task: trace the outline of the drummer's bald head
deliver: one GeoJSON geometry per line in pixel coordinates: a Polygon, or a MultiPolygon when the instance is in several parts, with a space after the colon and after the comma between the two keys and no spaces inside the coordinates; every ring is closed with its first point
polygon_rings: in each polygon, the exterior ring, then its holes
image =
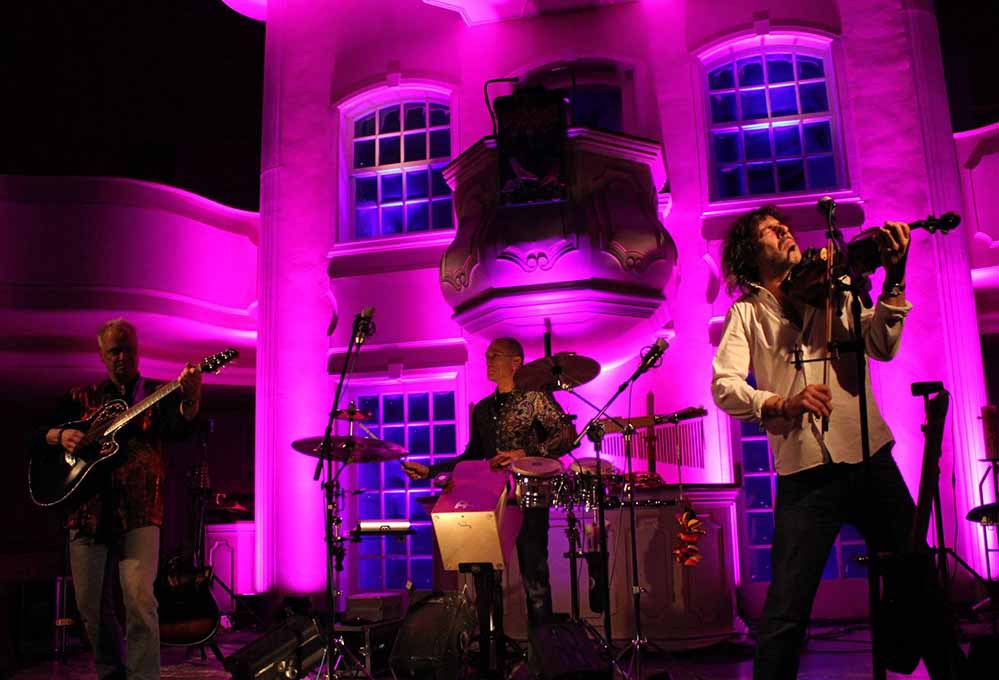
{"type": "Polygon", "coordinates": [[[491,344],[506,353],[519,358],[523,364],[524,356],[524,351],[520,342],[513,338],[505,337],[495,339],[491,344]]]}

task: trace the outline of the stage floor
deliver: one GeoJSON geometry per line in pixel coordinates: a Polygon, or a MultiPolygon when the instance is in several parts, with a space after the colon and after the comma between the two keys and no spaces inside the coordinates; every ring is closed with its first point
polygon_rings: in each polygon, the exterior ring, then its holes
{"type": "MultiPolygon", "coordinates": [[[[871,677],[869,631],[864,628],[836,628],[823,626],[810,629],[811,637],[804,652],[799,680],[863,680],[871,677]]],[[[672,680],[750,680],[752,667],[752,640],[744,639],[720,644],[710,648],[668,656],[650,656],[644,665],[643,676],[648,677],[662,671],[668,671],[672,680]]],[[[209,651],[206,661],[196,652],[188,655],[185,649],[163,648],[162,677],[166,680],[227,680],[231,677],[209,651]]],[[[17,672],[12,677],[16,680],[94,680],[96,676],[87,652],[77,645],[69,655],[66,662],[45,661],[17,672]]],[[[222,653],[227,656],[261,635],[258,633],[240,631],[223,633],[219,640],[222,653]]],[[[912,676],[897,676],[890,673],[889,678],[907,678],[924,680],[929,677],[921,664],[912,676]]],[[[377,677],[391,678],[391,674],[386,673],[377,677]]]]}

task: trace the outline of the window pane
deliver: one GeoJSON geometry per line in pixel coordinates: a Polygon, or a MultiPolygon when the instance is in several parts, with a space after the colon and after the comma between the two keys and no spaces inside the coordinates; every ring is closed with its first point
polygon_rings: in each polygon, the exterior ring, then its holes
{"type": "Polygon", "coordinates": [[[436,197],[447,196],[451,195],[451,190],[443,176],[443,167],[432,168],[431,174],[432,178],[432,194],[436,197]]]}
{"type": "Polygon", "coordinates": [[[770,453],[766,440],[759,440],[757,441],[743,441],[742,445],[743,455],[743,472],[747,474],[770,471],[770,453]]]}
{"type": "Polygon", "coordinates": [[[362,556],[381,556],[383,547],[381,538],[373,537],[365,537],[358,543],[358,554],[362,556]]]}
{"type": "Polygon", "coordinates": [[[378,465],[362,465],[357,467],[357,474],[356,481],[359,488],[364,489],[378,488],[381,484],[380,470],[378,465]]]}
{"type": "Polygon", "coordinates": [[[722,199],[739,197],[745,194],[745,190],[743,184],[741,167],[737,166],[736,167],[722,168],[718,169],[718,187],[719,195],[722,199]]]}
{"type": "Polygon", "coordinates": [[[777,157],[786,156],[797,156],[801,154],[801,144],[799,132],[799,126],[796,124],[777,127],[774,128],[774,143],[777,157]]]}
{"type": "Polygon", "coordinates": [[[359,586],[362,591],[379,591],[383,589],[382,574],[382,564],[380,560],[359,560],[359,586]]]}
{"type": "Polygon", "coordinates": [[[430,132],[430,158],[443,158],[450,157],[451,153],[450,144],[450,130],[439,130],[430,132]]]}
{"type": "Polygon", "coordinates": [[[392,559],[387,561],[386,566],[386,574],[385,589],[401,590],[405,588],[407,577],[407,560],[403,559],[392,559]]]}
{"type": "Polygon", "coordinates": [[[819,58],[797,55],[798,72],[798,76],[801,80],[824,77],[824,68],[822,59],[819,58]]]}
{"type": "MultiPolygon", "coordinates": [[[[384,464],[383,477],[384,481],[383,488],[388,489],[406,489],[405,479],[407,478],[400,465],[394,463],[384,464]]],[[[374,466],[369,463],[365,465],[374,466]]]]}
{"type": "Polygon", "coordinates": [[[449,229],[453,227],[451,204],[450,199],[432,201],[432,229],[449,229]]]}
{"type": "Polygon", "coordinates": [[[355,200],[357,205],[372,204],[377,203],[377,177],[360,177],[355,179],[355,200]]]}
{"type": "Polygon", "coordinates": [[[386,203],[402,200],[402,174],[381,175],[381,202],[386,203]]]}
{"type": "Polygon", "coordinates": [[[730,89],[734,87],[733,65],[730,63],[711,71],[708,75],[709,89],[711,90],[730,89]]]}
{"type": "MultiPolygon", "coordinates": [[[[421,498],[429,497],[430,493],[409,493],[410,502],[409,513],[409,519],[412,521],[430,521],[430,516],[420,501],[421,498]]],[[[397,467],[402,467],[397,465],[397,467]]]]}
{"type": "Polygon", "coordinates": [[[737,62],[738,79],[740,87],[759,85],[764,83],[762,57],[751,57],[753,58],[741,59],[737,62]]]}
{"type": "Polygon", "coordinates": [[[377,396],[362,396],[357,399],[357,407],[361,410],[372,414],[372,421],[376,423],[379,419],[379,402],[377,396]]]}
{"type": "Polygon", "coordinates": [[[384,395],[383,402],[384,413],[383,422],[388,423],[400,423],[404,422],[404,410],[403,395],[384,395]]]}
{"type": "Polygon", "coordinates": [[[429,408],[429,393],[408,394],[408,405],[409,411],[407,421],[411,423],[415,421],[430,421],[429,408]]]}
{"type": "Polygon", "coordinates": [[[751,164],[747,166],[747,175],[749,191],[750,194],[761,194],[774,193],[775,189],[772,171],[772,166],[769,162],[765,164],[751,164]]]}
{"type": "Polygon", "coordinates": [[[792,56],[789,54],[775,54],[767,56],[767,74],[769,83],[776,83],[794,81],[794,75],[792,63],[792,56]]]}
{"type": "Polygon", "coordinates": [[[711,96],[712,121],[715,123],[720,123],[732,121],[736,119],[736,101],[734,92],[725,94],[715,94],[711,96]]]}
{"type": "Polygon", "coordinates": [[[395,426],[389,427],[387,426],[383,428],[383,436],[384,440],[401,446],[405,446],[405,427],[401,426],[395,426]]]}
{"type": "Polygon", "coordinates": [[[390,107],[379,110],[380,128],[380,134],[396,132],[400,131],[399,105],[390,107]]]}
{"type": "Polygon", "coordinates": [[[750,550],[750,579],[754,582],[768,582],[772,580],[772,566],[769,548],[754,548],[750,550]]]}
{"type": "Polygon", "coordinates": [[[741,161],[741,155],[739,139],[739,134],[735,132],[728,132],[724,133],[715,133],[714,137],[716,161],[720,163],[729,163],[741,161]]]}
{"type": "Polygon", "coordinates": [[[454,392],[435,392],[433,396],[433,416],[435,420],[455,420],[454,392]]]}
{"type": "Polygon", "coordinates": [[[386,165],[400,163],[400,138],[397,136],[392,136],[379,139],[379,165],[386,165]]]}
{"type": "Polygon", "coordinates": [[[405,556],[407,553],[406,537],[385,537],[385,555],[401,555],[405,556]]]}
{"type": "Polygon", "coordinates": [[[778,161],[778,180],[781,192],[801,190],[805,188],[804,169],[804,163],[800,160],[778,161]]]}
{"type": "Polygon", "coordinates": [[[405,130],[411,130],[426,128],[426,121],[425,106],[422,103],[418,104],[405,104],[405,130]]]}
{"type": "MultiPolygon", "coordinates": [[[[384,503],[384,519],[406,519],[406,513],[407,509],[406,502],[407,494],[403,493],[383,493],[384,503]]],[[[397,465],[396,467],[402,467],[397,465]]]]}
{"type": "Polygon", "coordinates": [[[426,134],[423,132],[419,132],[405,135],[405,139],[404,160],[408,162],[426,159],[426,134]]]}
{"type": "Polygon", "coordinates": [[[809,182],[809,188],[823,188],[834,187],[837,185],[834,159],[830,156],[820,156],[807,158],[809,182]]]}
{"type": "Polygon", "coordinates": [[[414,529],[416,533],[411,536],[411,540],[412,554],[421,555],[433,555],[433,539],[432,526],[416,526],[414,529]]]}
{"type": "Polygon", "coordinates": [[[419,232],[429,230],[429,206],[427,202],[422,201],[417,203],[408,203],[406,206],[406,215],[407,223],[406,228],[407,232],[419,232]]]}
{"type": "Polygon", "coordinates": [[[867,578],[867,569],[865,565],[857,560],[868,553],[865,544],[860,544],[847,544],[840,547],[842,557],[843,573],[843,578],[867,578]]]}
{"type": "Polygon", "coordinates": [[[414,590],[430,590],[432,587],[432,559],[412,559],[410,562],[412,575],[411,579],[414,590]]]}
{"type": "Polygon", "coordinates": [[[770,134],[769,129],[756,130],[746,131],[743,133],[746,156],[747,159],[762,159],[771,157],[770,140],[770,134]]]}
{"type": "Polygon", "coordinates": [[[426,170],[419,170],[421,171],[409,172],[406,173],[406,199],[420,198],[424,198],[428,196],[428,179],[426,170]]]}
{"type": "Polygon", "coordinates": [[[354,136],[357,137],[373,136],[375,133],[375,114],[373,113],[355,121],[354,132],[354,136]]]}
{"type": "Polygon", "coordinates": [[[358,515],[360,519],[376,519],[381,518],[381,512],[380,493],[362,493],[358,498],[358,515]]]}
{"type": "Polygon", "coordinates": [[[456,437],[454,425],[435,425],[433,433],[434,437],[434,454],[448,454],[456,452],[456,437]]]}
{"type": "Polygon", "coordinates": [[[832,149],[832,137],[830,124],[826,122],[807,124],[804,128],[805,148],[808,153],[815,153],[830,152],[832,149]]]}
{"type": "Polygon", "coordinates": [[[747,514],[748,520],[748,531],[750,544],[755,545],[768,545],[773,542],[774,528],[773,512],[753,512],[747,514]]]}
{"type": "Polygon", "coordinates": [[[404,215],[403,206],[399,205],[382,208],[382,224],[381,235],[391,235],[403,233],[404,221],[404,215]]]}
{"type": "Polygon", "coordinates": [[[742,437],[752,437],[759,436],[764,433],[764,431],[757,422],[751,421],[738,421],[739,430],[742,437]]]}
{"type": "Polygon", "coordinates": [[[448,106],[439,104],[430,104],[430,126],[436,126],[449,125],[450,121],[450,114],[448,106]]]}
{"type": "Polygon", "coordinates": [[[822,574],[822,579],[835,579],[839,577],[838,560],[838,551],[834,549],[830,551],[822,574]]]}
{"type": "Polygon", "coordinates": [[[372,167],[375,163],[375,143],[374,140],[354,142],[354,168],[372,167]]]}
{"type": "Polygon", "coordinates": [[[408,449],[411,454],[430,454],[430,430],[429,426],[423,425],[409,427],[409,445],[408,449]]]}
{"type": "Polygon", "coordinates": [[[841,528],[838,540],[843,541],[862,541],[863,538],[857,527],[851,524],[844,523],[841,528]]]}
{"type": "Polygon", "coordinates": [[[378,212],[377,208],[357,208],[355,214],[355,237],[361,239],[374,237],[378,235],[378,212]]]}
{"type": "Polygon", "coordinates": [[[751,477],[744,478],[744,485],[747,509],[772,509],[773,505],[771,490],[771,478],[769,476],[751,477]]]}
{"type": "Polygon", "coordinates": [[[794,85],[788,86],[775,87],[770,89],[771,115],[775,117],[796,114],[798,110],[794,85]]]}
{"type": "Polygon", "coordinates": [[[825,84],[824,82],[816,83],[804,84],[800,86],[801,106],[802,113],[824,112],[829,110],[825,84]]]}
{"type": "Polygon", "coordinates": [[[750,120],[767,117],[767,106],[765,90],[760,89],[742,92],[740,95],[742,108],[742,120],[750,120]]]}

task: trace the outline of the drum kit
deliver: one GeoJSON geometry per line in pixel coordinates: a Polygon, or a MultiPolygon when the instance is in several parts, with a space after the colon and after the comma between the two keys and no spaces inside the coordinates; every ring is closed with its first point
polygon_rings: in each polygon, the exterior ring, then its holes
{"type": "MultiPolygon", "coordinates": [[[[566,469],[559,460],[545,457],[523,457],[510,463],[514,497],[523,509],[546,508],[565,511],[568,527],[572,621],[581,622],[579,607],[577,561],[582,556],[590,566],[590,581],[602,586],[604,593],[591,594],[591,609],[604,612],[605,641],[611,640],[607,550],[604,509],[627,507],[631,514],[632,582],[638,583],[634,508],[675,503],[656,499],[635,499],[635,491],[660,488],[664,483],[655,470],[650,443],[649,471],[631,471],[630,439],[638,426],[652,426],[705,415],[704,409],[694,408],[663,416],[649,416],[626,421],[604,415],[615,399],[643,373],[656,365],[667,345],[661,339],[643,357],[642,364],[601,409],[574,390],[598,377],[601,365],[593,359],[570,352],[550,353],[550,333],[545,333],[546,356],[522,366],[513,377],[517,387],[524,391],[565,391],[598,411],[577,436],[573,449],[586,435],[594,444],[595,457],[574,459],[566,469]],[[628,470],[622,471],[600,456],[604,432],[623,433],[628,470]],[[581,552],[576,511],[592,513],[593,531],[583,532],[599,538],[597,549],[581,552]]],[[[339,480],[346,465],[389,462],[402,459],[409,453],[401,446],[375,438],[363,423],[373,415],[356,408],[352,401],[346,409],[337,409],[345,378],[370,330],[365,331],[363,314],[358,315],[325,435],[294,440],[291,447],[300,453],[318,458],[315,479],[319,480],[325,465],[326,522],[328,563],[327,592],[332,613],[340,596],[338,573],[342,571],[346,540],[367,534],[356,529],[349,538],[341,535],[343,491],[339,480]],[[350,431],[345,435],[332,435],[334,421],[347,421],[350,431]],[[357,436],[355,426],[364,431],[369,436],[357,436]]],[[[354,667],[348,672],[371,677],[345,644],[330,633],[323,663],[327,672],[316,677],[340,677],[340,663],[347,662],[354,667]]],[[[640,586],[631,588],[635,601],[636,637],[618,657],[631,652],[631,664],[627,671],[617,668],[626,678],[641,677],[641,649],[648,644],[640,632],[640,586]]],[[[412,533],[408,523],[392,522],[391,533],[412,533]]],[[[388,524],[377,522],[382,534],[388,524]]]]}

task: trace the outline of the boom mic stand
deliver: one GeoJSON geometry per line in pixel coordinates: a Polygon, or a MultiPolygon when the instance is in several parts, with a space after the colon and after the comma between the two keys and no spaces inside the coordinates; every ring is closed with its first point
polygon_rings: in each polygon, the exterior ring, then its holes
{"type": "MultiPolygon", "coordinates": [[[[613,644],[610,607],[609,580],[609,563],[605,522],[605,489],[603,484],[601,451],[604,429],[598,421],[605,417],[606,412],[619,396],[642,375],[651,368],[657,366],[667,346],[664,340],[659,340],[644,356],[638,370],[619,386],[617,390],[589,421],[576,437],[572,449],[579,445],[583,436],[588,436],[593,443],[596,456],[596,477],[600,562],[603,597],[605,605],[603,616],[607,645],[612,648],[613,644]]],[[[625,677],[641,679],[642,675],[641,664],[642,654],[647,642],[641,632],[640,587],[638,583],[636,522],[632,486],[630,509],[632,576],[633,581],[632,588],[635,622],[635,636],[624,650],[611,663],[615,668],[620,657],[629,651],[633,654],[627,672],[617,668],[625,677]]],[[[625,453],[628,457],[630,470],[630,441],[635,428],[611,416],[610,420],[622,428],[625,433],[625,453]]],[[[592,407],[597,407],[570,388],[566,390],[592,407]]]]}
{"type": "MultiPolygon", "coordinates": [[[[851,293],[852,340],[845,342],[830,342],[829,355],[818,359],[803,359],[799,350],[794,351],[796,367],[801,370],[803,364],[817,361],[830,363],[841,353],[852,352],[855,358],[855,369],[859,380],[858,403],[862,450],[863,482],[866,498],[872,498],[873,484],[871,469],[870,430],[868,418],[867,379],[867,357],[862,328],[862,306],[870,308],[873,303],[870,297],[868,277],[857,268],[849,259],[842,232],[836,227],[835,220],[836,203],[830,197],[825,197],[817,203],[817,209],[825,216],[827,225],[826,240],[833,243],[849,280],[848,284],[841,279],[828,281],[826,305],[832,305],[834,291],[851,293]]],[[[887,669],[879,652],[881,636],[876,620],[879,609],[881,570],[877,554],[867,555],[869,614],[871,629],[873,680],[887,680],[887,669]]]]}
{"type": "Polygon", "coordinates": [[[325,650],[315,677],[328,679],[339,677],[339,667],[346,659],[351,666],[351,677],[356,677],[360,673],[372,680],[371,674],[366,670],[365,666],[347,646],[342,636],[335,636],[336,617],[339,598],[342,594],[339,588],[339,574],[343,569],[343,562],[345,555],[344,537],[340,535],[342,519],[339,513],[342,494],[339,478],[347,463],[334,470],[332,454],[332,432],[342,394],[348,376],[352,371],[365,339],[374,333],[375,328],[372,321],[373,309],[368,307],[355,317],[352,331],[320,449],[320,453],[313,479],[319,482],[325,461],[326,475],[322,487],[324,492],[326,557],[326,597],[329,610],[329,621],[325,637],[325,650]]]}

